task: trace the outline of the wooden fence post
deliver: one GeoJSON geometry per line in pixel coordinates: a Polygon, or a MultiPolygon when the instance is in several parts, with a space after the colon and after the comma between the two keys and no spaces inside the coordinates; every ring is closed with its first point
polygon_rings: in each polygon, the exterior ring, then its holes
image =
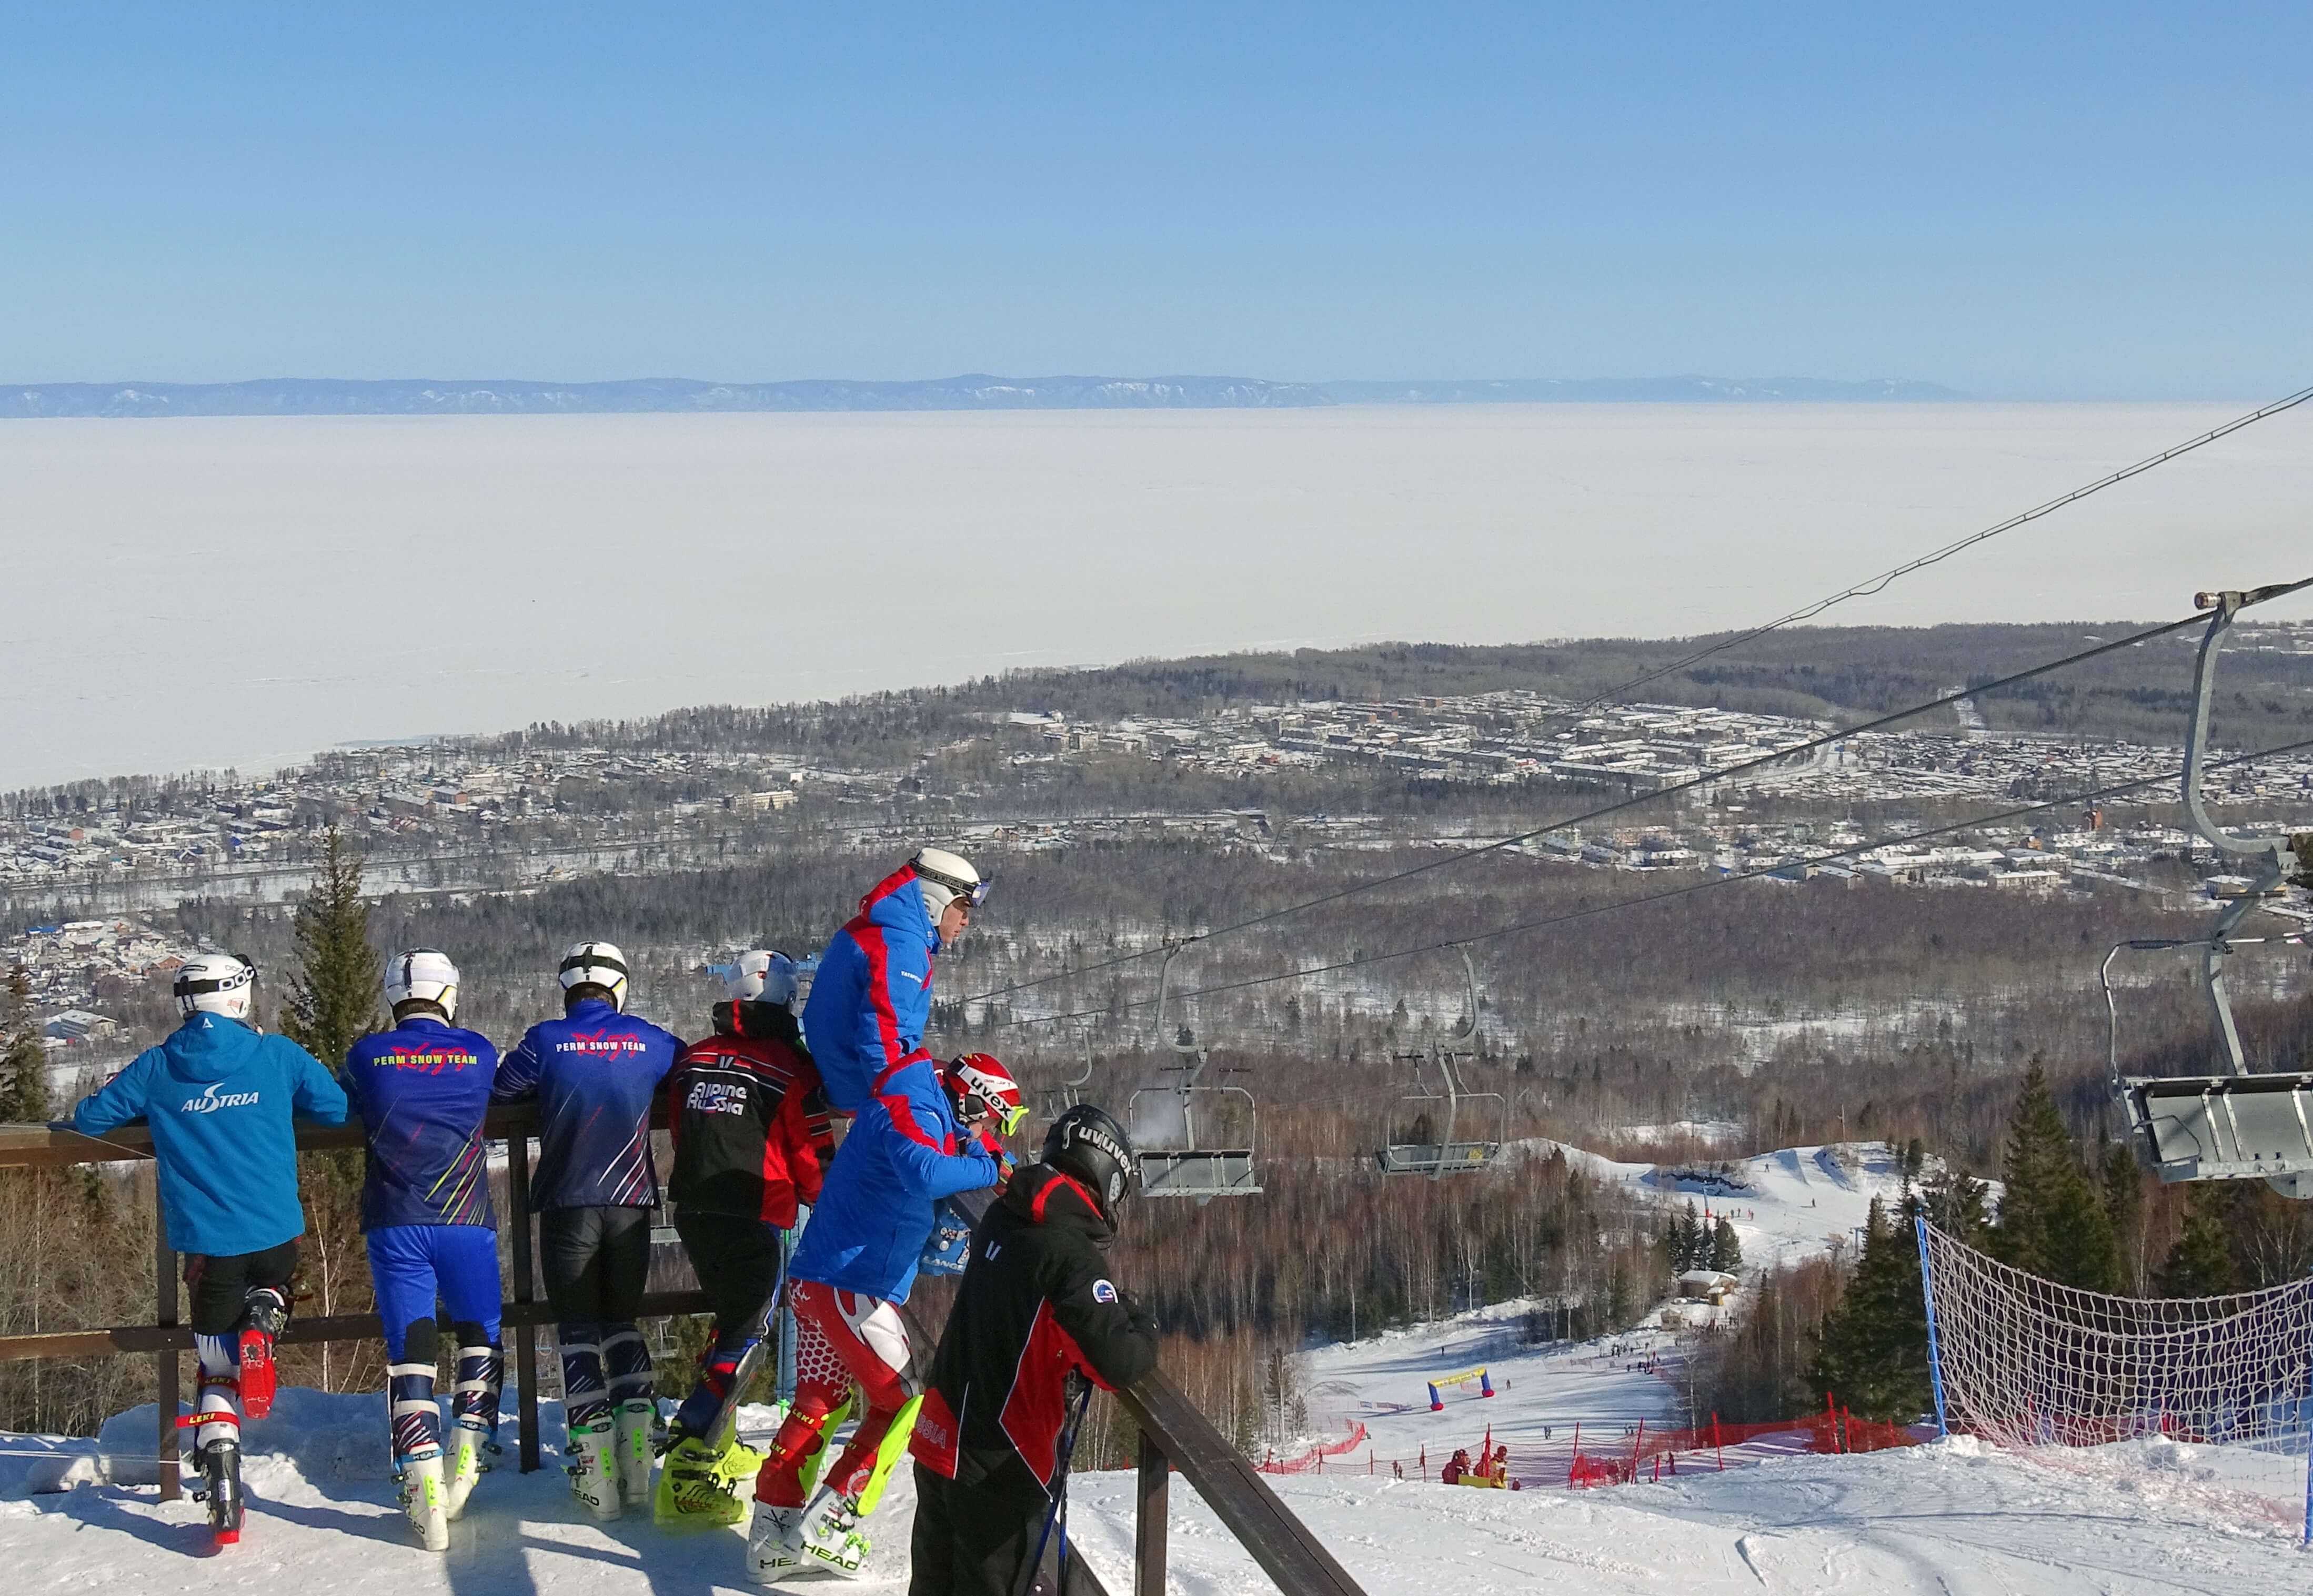
{"type": "MultiPolygon", "coordinates": [[[[172,1345],[156,1352],[158,1430],[156,1450],[160,1500],[175,1501],[180,1496],[178,1413],[180,1399],[180,1354],[172,1345]]],[[[171,1250],[159,1205],[157,1168],[155,1171],[155,1256],[156,1326],[165,1332],[179,1323],[179,1299],[176,1254],[171,1250]]]]}
{"type": "Polygon", "coordinates": [[[1138,1460],[1138,1498],[1135,1533],[1135,1596],[1165,1596],[1166,1548],[1170,1461],[1154,1439],[1144,1430],[1139,1436],[1138,1460]]]}
{"type": "MultiPolygon", "coordinates": [[[[514,1280],[512,1302],[523,1307],[533,1301],[533,1267],[529,1185],[528,1136],[524,1130],[515,1129],[507,1137],[509,1207],[511,1211],[514,1280]]],[[[520,1472],[535,1472],[541,1465],[537,1390],[536,1328],[523,1314],[515,1327],[515,1356],[520,1373],[518,1398],[520,1472]]]]}

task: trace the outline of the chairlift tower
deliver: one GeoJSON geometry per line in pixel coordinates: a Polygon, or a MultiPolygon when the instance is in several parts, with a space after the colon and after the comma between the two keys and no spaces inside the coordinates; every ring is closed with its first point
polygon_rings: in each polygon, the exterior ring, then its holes
{"type": "Polygon", "coordinates": [[[2289,837],[2238,837],[2218,826],[2206,810],[2203,790],[2216,662],[2222,639],[2240,609],[2302,583],[2240,592],[2203,592],[2195,596],[2195,606],[2213,611],[2196,659],[2195,697],[2182,780],[2184,807],[2193,829],[2220,854],[2255,870],[2248,888],[2220,895],[2221,905],[2207,935],[2201,939],[2138,940],[2117,943],[2104,959],[2099,976],[2108,1012],[2108,1071],[2140,1157],[2165,1182],[2260,1178],[2286,1197],[2313,1198],[2313,1073],[2250,1073],[2223,978],[2226,961],[2237,947],[2264,943],[2304,945],[2312,931],[2244,938],[2234,934],[2250,913],[2269,899],[2282,897],[2302,869],[2289,837]],[[2210,1003],[2223,1071],[2195,1076],[2124,1077],[2119,1071],[2117,1006],[2109,972],[2121,951],[2187,951],[2194,955],[2210,1003]]]}
{"type": "Polygon", "coordinates": [[[1258,1103],[1250,1090],[1235,1084],[1202,1083],[1209,1066],[1209,1048],[1198,1042],[1185,1022],[1175,1031],[1167,1029],[1171,974],[1175,958],[1187,944],[1184,939],[1167,939],[1155,1027],[1158,1039],[1183,1061],[1168,1069],[1180,1078],[1172,1084],[1142,1087],[1132,1095],[1130,1112],[1135,1127],[1142,1124],[1141,1101],[1152,1097],[1173,1096],[1181,1144],[1137,1149],[1142,1197],[1187,1197],[1202,1203],[1214,1197],[1260,1195],[1255,1162],[1258,1103]],[[1218,1126],[1218,1147],[1209,1127],[1205,1144],[1199,1144],[1199,1114],[1209,1114],[1218,1126]]]}
{"type": "Polygon", "coordinates": [[[1394,1057],[1421,1061],[1435,1068],[1443,1092],[1432,1090],[1425,1074],[1418,1078],[1418,1091],[1402,1101],[1429,1105],[1442,1101],[1447,1109],[1444,1135],[1436,1142],[1399,1143],[1385,1141],[1376,1152],[1376,1163],[1385,1175],[1425,1176],[1433,1180],[1447,1174],[1473,1172],[1494,1166],[1502,1153],[1508,1122],[1508,1101],[1500,1092],[1468,1092],[1462,1079],[1462,1059],[1475,1057],[1479,1012],[1477,982],[1468,949],[1459,948],[1465,972],[1465,1013],[1461,1022],[1445,1037],[1433,1039],[1425,1053],[1401,1053],[1394,1057]],[[1456,1139],[1463,1105],[1490,1101],[1495,1105],[1492,1139],[1456,1139]]]}

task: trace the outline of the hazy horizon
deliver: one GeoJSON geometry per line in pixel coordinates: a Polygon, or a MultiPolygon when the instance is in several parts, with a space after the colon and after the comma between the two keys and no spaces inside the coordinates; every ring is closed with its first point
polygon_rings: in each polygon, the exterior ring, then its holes
{"type": "MultiPolygon", "coordinates": [[[[268,768],[341,743],[510,730],[535,721],[636,716],[698,703],[803,700],[954,681],[1012,668],[1387,640],[1492,644],[1570,636],[1682,636],[1753,624],[2181,441],[2239,412],[2216,405],[1521,405],[1289,409],[183,419],[163,428],[75,419],[0,428],[0,472],[19,487],[4,548],[21,595],[0,624],[0,788],[201,767],[268,768]]],[[[2306,575],[2302,512],[2313,478],[2301,410],[2275,417],[1825,618],[1843,624],[2160,618],[2184,612],[2194,591],[2306,575]]]]}

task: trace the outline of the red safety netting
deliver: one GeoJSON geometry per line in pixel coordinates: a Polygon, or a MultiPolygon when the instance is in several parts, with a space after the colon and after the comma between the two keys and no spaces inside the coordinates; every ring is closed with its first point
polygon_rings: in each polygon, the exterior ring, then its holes
{"type": "Polygon", "coordinates": [[[1366,1442],[1368,1434],[1363,1423],[1353,1423],[1349,1434],[1340,1442],[1315,1446],[1307,1453],[1297,1458],[1279,1460],[1272,1449],[1257,1467],[1259,1471],[1278,1474],[1292,1474],[1322,1469],[1326,1458],[1341,1456],[1366,1442]]]}

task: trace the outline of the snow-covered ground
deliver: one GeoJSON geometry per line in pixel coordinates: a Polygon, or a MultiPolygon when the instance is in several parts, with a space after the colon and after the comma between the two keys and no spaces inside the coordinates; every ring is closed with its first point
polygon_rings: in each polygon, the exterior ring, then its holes
{"type": "MultiPolygon", "coordinates": [[[[2292,1539],[2305,1478],[2300,1461],[2155,1442],[2024,1460],[1961,1440],[1868,1456],[1781,1458],[1750,1468],[1588,1491],[1483,1491],[1360,1473],[1271,1477],[1271,1483],[1373,1596],[1431,1596],[1445,1574],[1456,1592],[1833,1592],[1865,1596],[2284,1592],[2313,1583],[2313,1558],[2292,1539]]],[[[466,1596],[679,1596],[746,1590],[737,1531],[662,1535],[641,1512],[606,1526],[584,1521],[553,1463],[527,1478],[507,1469],[485,1479],[446,1556],[423,1553],[408,1534],[384,1476],[381,1399],[291,1390],[249,1435],[250,1524],[239,1547],[213,1549],[199,1504],[158,1504],[151,1489],[111,1481],[149,1475],[151,1408],[121,1416],[105,1443],[0,1436],[0,1556],[22,1591],[260,1590],[312,1596],[445,1592],[466,1596]]],[[[1535,1353],[1489,1363],[1508,1374],[1493,1400],[1364,1419],[1394,1444],[1430,1426],[1469,1435],[1481,1406],[1499,1433],[1520,1437],[1545,1414],[1588,1410],[1599,1425],[1658,1409],[1668,1386],[1614,1362],[1535,1353]]],[[[1271,1587],[1177,1476],[1170,1502],[1168,1589],[1181,1596],[1251,1596],[1271,1587]]],[[[1320,1352],[1310,1360],[1320,1384],[1394,1392],[1436,1359],[1491,1332],[1470,1321],[1320,1352]]],[[[1134,1512],[1130,1473],[1083,1474],[1073,1489],[1072,1535],[1113,1592],[1129,1592],[1134,1512]]],[[[873,1523],[882,1552],[869,1593],[900,1590],[914,1497],[904,1469],[873,1523]]],[[[829,1593],[837,1584],[818,1576],[797,1583],[829,1593]]],[[[749,1410],[750,1430],[766,1427],[769,1413],[749,1410]]]]}
{"type": "MultiPolygon", "coordinates": [[[[1869,1456],[1796,1458],[1750,1469],[1595,1491],[1500,1493],[1390,1478],[1304,1475],[1271,1481],[1371,1596],[1488,1596],[1491,1592],[1833,1593],[1836,1596],[2135,1596],[2140,1593],[2303,1591],[2313,1585],[2313,1557],[2293,1542],[2286,1498],[2303,1488],[2301,1464],[2257,1457],[2216,1464],[2196,1449],[2170,1446],[2089,1469],[2059,1469],[1991,1451],[1964,1439],[1869,1456]],[[2243,1473],[2265,1494],[2243,1489],[2243,1473]]],[[[1272,1589],[1208,1510],[1176,1481],[1170,1501],[1168,1587],[1187,1596],[1234,1596],[1272,1589]]],[[[1084,1476],[1071,1495],[1076,1541],[1113,1592],[1124,1590],[1131,1564],[1133,1480],[1116,1473],[1084,1476]]]]}
{"type": "Polygon", "coordinates": [[[1845,1143],[1784,1149],[1727,1162],[1729,1179],[1714,1178],[1708,1164],[1672,1172],[1651,1163],[1619,1162],[1572,1145],[1535,1138],[1512,1144],[1522,1155],[1543,1157],[1561,1147],[1570,1160],[1598,1179],[1627,1185],[1641,1196],[1695,1205],[1698,1211],[1729,1217],[1742,1245],[1746,1269],[1794,1262],[1826,1251],[1835,1237],[1851,1247],[1865,1221],[1870,1199],[1878,1196],[1892,1211],[1901,1194],[1902,1181],[1896,1161],[1880,1143],[1845,1143]]]}

